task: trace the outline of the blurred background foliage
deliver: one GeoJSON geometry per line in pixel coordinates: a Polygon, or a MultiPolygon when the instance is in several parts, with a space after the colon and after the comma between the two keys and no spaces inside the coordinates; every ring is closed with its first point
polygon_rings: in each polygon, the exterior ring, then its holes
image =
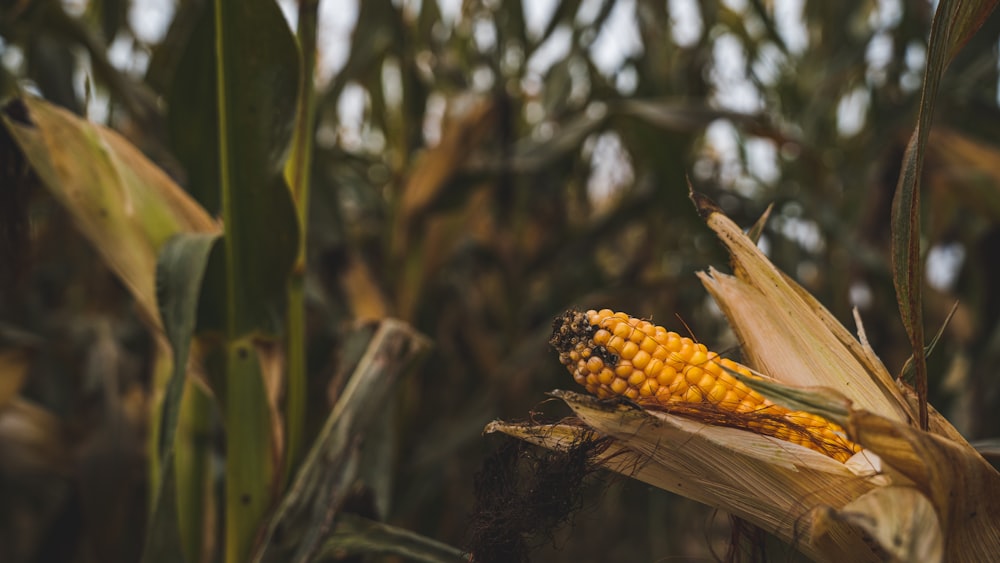
{"type": "MultiPolygon", "coordinates": [[[[550,0],[545,2],[482,0],[322,0],[307,280],[311,433],[322,423],[335,392],[341,344],[358,321],[393,316],[411,323],[435,342],[430,359],[403,382],[369,448],[363,473],[380,519],[461,547],[472,502],[473,475],[498,442],[479,433],[494,418],[518,419],[545,408],[544,391],[573,384],[546,344],[552,318],[569,307],[613,307],[692,334],[719,349],[734,349],[734,339],[693,273],[727,260],[688,202],[688,180],[748,227],[773,203],[775,209],[760,241],[772,259],[852,327],[851,307],[859,308],[869,340],[895,374],[910,354],[896,306],[889,267],[889,213],[903,149],[914,124],[933,5],[922,1],[799,2],[790,0],[550,0]],[[339,32],[344,45],[325,40],[339,32]]],[[[6,561],[132,561],[138,556],[147,501],[144,466],[153,343],[125,292],[50,196],[1,172],[0,322],[0,558],[6,561]]],[[[971,439],[993,438],[1000,427],[1000,396],[994,367],[1000,363],[1000,118],[998,107],[1000,17],[994,14],[952,64],[944,80],[926,161],[924,185],[927,326],[935,332],[956,300],[960,308],[930,360],[931,401],[971,439]]],[[[117,129],[189,189],[197,172],[182,170],[180,157],[198,138],[198,121],[179,123],[167,103],[200,87],[173,79],[204,0],[1,0],[0,10],[0,91],[6,99],[19,87],[117,129]]],[[[625,479],[590,489],[581,512],[552,538],[538,538],[537,561],[650,560],[668,556],[710,557],[729,538],[725,518],[705,508],[625,479]]],[[[283,2],[293,27],[295,3],[283,2]]]]}

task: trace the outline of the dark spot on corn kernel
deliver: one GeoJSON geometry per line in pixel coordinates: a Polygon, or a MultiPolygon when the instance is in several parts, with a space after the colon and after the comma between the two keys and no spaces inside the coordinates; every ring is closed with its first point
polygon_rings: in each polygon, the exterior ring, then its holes
{"type": "Polygon", "coordinates": [[[594,346],[592,352],[595,357],[601,358],[608,367],[612,368],[616,367],[619,361],[619,357],[615,354],[611,352],[604,346],[594,346]]]}

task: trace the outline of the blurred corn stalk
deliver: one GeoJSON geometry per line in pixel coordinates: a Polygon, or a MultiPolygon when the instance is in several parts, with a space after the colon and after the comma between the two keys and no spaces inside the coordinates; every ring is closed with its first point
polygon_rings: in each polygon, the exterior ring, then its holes
{"type": "Polygon", "coordinates": [[[587,395],[562,391],[551,393],[569,406],[580,420],[551,424],[493,422],[486,430],[505,433],[551,449],[565,450],[595,435],[614,440],[596,459],[604,467],[737,515],[781,538],[817,561],[956,561],[989,560],[1000,546],[1000,476],[939,413],[931,409],[928,431],[920,430],[912,389],[892,378],[868,344],[859,321],[857,339],[803,288],[777,269],[742,230],[704,197],[693,196],[700,211],[732,255],[733,276],[711,269],[699,276],[728,319],[742,345],[746,363],[775,380],[768,385],[746,381],[770,399],[789,408],[813,412],[845,427],[848,437],[865,448],[844,464],[809,448],[744,429],[718,426],[692,412],[653,411],[622,401],[602,401],[587,395]]]}
{"type": "MultiPolygon", "coordinates": [[[[189,90],[171,100],[172,119],[187,125],[187,136],[201,143],[177,153],[189,172],[187,192],[120,134],[22,92],[0,108],[0,161],[12,185],[20,190],[36,180],[64,208],[73,225],[129,293],[156,346],[149,401],[138,391],[120,406],[122,425],[136,433],[103,433],[90,449],[139,451],[138,438],[148,425],[149,513],[144,538],[137,519],[114,515],[131,537],[142,539],[142,561],[308,561],[322,549],[342,555],[405,552],[428,561],[455,561],[459,550],[360,516],[341,523],[335,517],[362,486],[362,442],[401,375],[422,357],[430,342],[407,324],[385,318],[358,332],[365,341],[345,353],[344,383],[318,439],[309,443],[306,427],[305,227],[314,120],[311,73],[299,74],[300,66],[313,67],[317,2],[302,2],[298,44],[273,1],[237,2],[219,0],[201,9],[199,24],[177,71],[179,84],[214,85],[215,91],[189,90]],[[307,540],[281,542],[278,537],[291,538],[290,528],[307,540]],[[214,53],[214,63],[204,66],[205,53],[214,53]],[[225,437],[220,449],[213,436],[225,437]]],[[[0,345],[0,374],[15,376],[0,388],[0,440],[18,462],[0,464],[0,472],[18,475],[26,468],[56,466],[61,462],[46,445],[63,443],[55,417],[16,396],[29,365],[25,350],[0,345]]],[[[117,385],[110,369],[117,355],[109,323],[103,323],[99,365],[113,399],[117,385]]],[[[9,551],[28,558],[33,538],[9,551]]],[[[117,528],[109,527],[106,543],[115,552],[117,528]]],[[[102,501],[117,493],[81,491],[102,501]]],[[[115,473],[107,472],[103,484],[116,485],[115,473]]],[[[62,560],[66,557],[39,555],[42,560],[62,560]]]]}

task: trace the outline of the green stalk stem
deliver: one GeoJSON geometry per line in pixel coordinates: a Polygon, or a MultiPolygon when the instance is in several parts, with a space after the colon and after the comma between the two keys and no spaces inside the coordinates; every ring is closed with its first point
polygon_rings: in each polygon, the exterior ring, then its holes
{"type": "Polygon", "coordinates": [[[240,333],[245,323],[245,317],[241,270],[247,257],[241,254],[240,238],[243,216],[238,212],[234,168],[240,165],[233,157],[235,135],[240,134],[232,129],[234,116],[229,87],[236,73],[229,65],[236,57],[226,50],[233,47],[236,38],[227,36],[230,23],[238,18],[242,6],[231,0],[216,0],[214,4],[216,35],[220,176],[222,215],[225,227],[224,240],[226,321],[224,419],[226,438],[224,560],[228,563],[242,563],[250,559],[254,537],[270,503],[269,493],[274,471],[272,464],[269,411],[257,354],[251,337],[240,333]]]}
{"type": "Polygon", "coordinates": [[[298,35],[302,66],[295,130],[290,157],[284,172],[295,203],[300,231],[299,248],[287,288],[288,306],[286,321],[287,378],[286,403],[287,449],[284,474],[286,482],[300,461],[302,454],[306,412],[307,378],[304,282],[306,269],[306,248],[309,203],[309,188],[313,151],[313,127],[315,116],[315,91],[313,80],[315,61],[318,0],[299,0],[298,35]]]}

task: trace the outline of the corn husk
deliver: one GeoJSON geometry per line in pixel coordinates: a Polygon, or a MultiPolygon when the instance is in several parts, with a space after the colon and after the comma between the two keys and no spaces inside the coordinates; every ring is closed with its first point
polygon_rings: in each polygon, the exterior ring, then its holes
{"type": "Polygon", "coordinates": [[[793,409],[810,410],[843,425],[850,439],[865,448],[844,464],[813,450],[743,429],[716,426],[693,415],[646,410],[627,402],[599,400],[590,396],[561,391],[551,393],[569,405],[581,423],[546,425],[493,422],[486,431],[502,432],[551,449],[563,450],[595,433],[614,441],[596,460],[609,469],[737,515],[774,534],[817,561],[987,561],[1000,552],[1000,476],[941,415],[932,409],[929,432],[916,428],[913,391],[896,383],[863,337],[859,340],[798,284],[777,269],[747,236],[706,198],[692,196],[701,214],[731,252],[733,275],[711,269],[699,277],[727,317],[741,342],[747,364],[768,378],[757,389],[773,401],[793,409]]]}
{"type": "MultiPolygon", "coordinates": [[[[615,438],[615,446],[606,450],[598,461],[607,468],[660,488],[735,514],[794,544],[811,525],[811,506],[802,500],[820,493],[833,506],[840,507],[877,486],[881,477],[859,475],[851,468],[811,449],[744,430],[710,425],[692,419],[661,412],[647,411],[625,402],[601,401],[591,396],[558,390],[552,394],[565,401],[586,426],[492,423],[486,431],[500,431],[548,448],[564,450],[583,439],[588,431],[615,438]]],[[[829,536],[840,552],[855,554],[855,561],[879,561],[864,542],[861,534],[849,527],[842,527],[829,536]]],[[[822,556],[806,544],[796,546],[814,559],[822,556]]]]}
{"type": "Polygon", "coordinates": [[[696,197],[696,203],[709,225],[731,252],[733,275],[726,275],[712,268],[706,273],[699,273],[702,282],[724,312],[741,343],[746,361],[756,369],[786,384],[801,386],[826,386],[849,396],[855,407],[879,413],[894,420],[905,421],[915,418],[908,405],[883,364],[876,358],[865,354],[860,344],[836,319],[831,313],[803,289],[774,266],[741,229],[706,199],[696,197]]]}

